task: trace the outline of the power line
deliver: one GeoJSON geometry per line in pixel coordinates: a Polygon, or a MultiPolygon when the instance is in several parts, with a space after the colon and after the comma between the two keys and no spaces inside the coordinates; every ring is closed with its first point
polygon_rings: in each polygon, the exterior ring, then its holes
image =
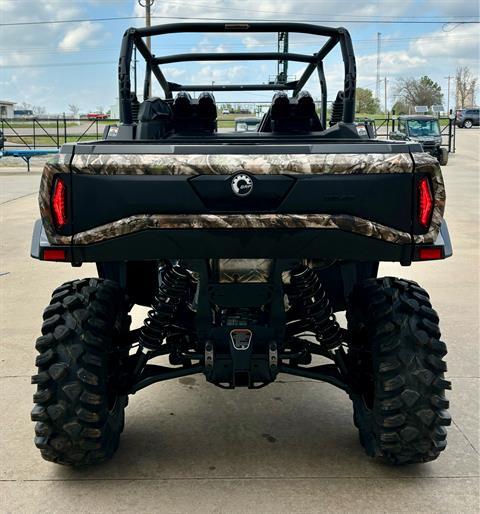
{"type": "MultiPolygon", "coordinates": [[[[46,53],[55,53],[62,54],[66,53],[87,52],[91,53],[94,52],[117,51],[118,47],[79,47],[74,46],[60,49],[52,46],[44,47],[35,46],[33,47],[24,47],[20,50],[9,47],[0,47],[0,53],[5,54],[23,54],[46,53]]],[[[398,43],[405,41],[426,41],[445,40],[445,36],[421,36],[417,37],[382,38],[382,46],[398,43]]],[[[467,36],[460,35],[448,37],[448,41],[459,41],[478,40],[479,36],[467,36]]],[[[187,43],[183,44],[167,45],[161,47],[164,50],[171,50],[188,48],[192,48],[192,43],[187,43]]],[[[366,39],[353,39],[354,45],[365,44],[376,45],[376,38],[370,38],[366,39]]],[[[272,40],[272,42],[266,43],[249,43],[248,48],[267,47],[274,46],[276,41],[272,40]]],[[[247,46],[242,43],[221,43],[224,48],[244,48],[247,46]]],[[[313,44],[313,40],[303,41],[290,41],[289,46],[296,46],[313,44]]],[[[215,49],[219,43],[211,43],[209,44],[202,44],[202,47],[215,49]]]]}
{"type": "MultiPolygon", "coordinates": [[[[445,25],[452,24],[457,24],[461,25],[468,24],[476,24],[480,23],[479,21],[467,20],[461,21],[450,19],[444,19],[432,20],[430,16],[426,20],[414,19],[410,20],[406,19],[386,20],[382,19],[331,19],[331,17],[320,20],[317,19],[299,20],[300,22],[319,23],[366,23],[389,24],[441,24],[445,25]]],[[[0,26],[6,27],[21,26],[31,26],[49,24],[78,23],[88,22],[117,21],[121,21],[139,19],[143,19],[143,16],[126,16],[122,17],[91,18],[60,20],[49,20],[21,22],[0,23],[0,26]]],[[[245,22],[244,19],[225,17],[204,17],[182,16],[171,16],[164,15],[160,16],[152,16],[152,18],[159,19],[173,19],[184,20],[207,21],[224,21],[245,22]]],[[[288,20],[278,19],[261,19],[253,21],[270,22],[284,22],[288,20]]],[[[352,18],[354,16],[348,15],[352,18]]]]}
{"type": "Polygon", "coordinates": [[[11,65],[2,65],[1,68],[4,69],[27,68],[32,68],[55,67],[77,66],[98,65],[103,65],[118,64],[118,60],[116,61],[101,61],[79,62],[57,63],[47,63],[33,64],[11,65]]]}
{"type": "MultiPolygon", "coordinates": [[[[202,3],[195,3],[189,2],[189,7],[202,7],[213,8],[217,10],[238,11],[245,12],[245,7],[240,8],[236,7],[231,7],[227,5],[221,5],[209,3],[210,4],[202,3]]],[[[413,19],[429,19],[442,18],[445,16],[439,15],[417,16],[410,16],[407,15],[403,16],[398,16],[398,18],[413,19]]],[[[349,14],[348,16],[354,18],[377,18],[381,19],[383,18],[388,19],[395,16],[383,15],[353,15],[349,14]]],[[[248,8],[248,13],[271,14],[277,14],[279,11],[252,9],[248,8]]],[[[183,7],[185,6],[185,2],[179,2],[174,0],[170,0],[167,3],[167,7],[171,5],[179,5],[183,7]]],[[[474,15],[451,15],[450,18],[469,18],[474,17],[474,15]]],[[[297,14],[319,16],[318,12],[314,13],[310,12],[303,12],[297,14]]]]}

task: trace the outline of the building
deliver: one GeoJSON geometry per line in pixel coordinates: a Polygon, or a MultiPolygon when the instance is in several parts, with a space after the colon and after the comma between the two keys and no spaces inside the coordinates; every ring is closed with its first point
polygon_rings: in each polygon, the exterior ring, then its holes
{"type": "Polygon", "coordinates": [[[0,99],[0,117],[7,118],[13,118],[14,116],[14,107],[15,103],[13,102],[5,101],[1,101],[0,99]]]}
{"type": "Polygon", "coordinates": [[[21,109],[19,110],[15,109],[14,112],[14,117],[17,118],[25,118],[32,117],[33,115],[33,110],[29,109],[21,109]]]}

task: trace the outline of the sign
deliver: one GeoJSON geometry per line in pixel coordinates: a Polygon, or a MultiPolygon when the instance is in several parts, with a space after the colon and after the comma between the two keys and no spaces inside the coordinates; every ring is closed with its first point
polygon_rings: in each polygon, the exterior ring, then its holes
{"type": "Polygon", "coordinates": [[[415,112],[418,113],[424,113],[428,112],[428,106],[415,106],[415,112]]]}

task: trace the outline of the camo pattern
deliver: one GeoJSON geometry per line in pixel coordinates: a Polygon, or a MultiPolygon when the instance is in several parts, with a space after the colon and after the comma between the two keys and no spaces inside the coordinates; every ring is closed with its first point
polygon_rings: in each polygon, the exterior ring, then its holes
{"type": "MultiPolygon", "coordinates": [[[[251,155],[175,155],[171,154],[141,155],[132,154],[126,155],[78,155],[73,158],[71,169],[73,173],[92,174],[181,175],[218,174],[231,174],[242,171],[258,174],[308,174],[312,173],[343,174],[406,173],[413,172],[413,161],[408,153],[394,154],[287,154],[251,155]]],[[[254,214],[204,215],[192,214],[170,215],[165,214],[145,215],[140,214],[126,218],[76,234],[72,238],[72,244],[85,245],[147,229],[244,229],[287,228],[337,229],[400,244],[412,243],[411,234],[368,220],[348,215],[308,214],[254,214]]],[[[443,216],[445,201],[445,191],[439,164],[435,158],[425,153],[414,153],[415,171],[429,173],[432,178],[435,200],[434,210],[430,230],[426,235],[414,236],[415,243],[432,243],[436,239],[443,216]]],[[[55,235],[49,207],[49,194],[54,174],[68,171],[66,156],[59,155],[54,157],[45,167],[40,190],[40,207],[48,240],[54,244],[69,244],[71,237],[55,235]]]]}
{"type": "Polygon", "coordinates": [[[414,242],[418,244],[427,243],[427,244],[434,243],[438,235],[443,218],[445,208],[446,196],[445,188],[440,166],[436,158],[427,153],[419,153],[413,153],[415,165],[415,171],[421,173],[429,173],[432,181],[434,198],[434,208],[429,231],[423,235],[414,235],[414,242]]]}
{"type": "Polygon", "coordinates": [[[412,171],[412,159],[408,153],[390,154],[377,154],[279,154],[257,155],[252,154],[232,155],[227,154],[215,155],[136,154],[81,154],[74,157],[72,163],[72,173],[115,175],[119,174],[140,175],[184,175],[191,176],[209,174],[227,175],[239,172],[248,172],[252,174],[283,174],[288,173],[309,174],[316,173],[339,174],[408,173],[412,171]]]}
{"type": "Polygon", "coordinates": [[[345,215],[303,214],[228,214],[224,215],[200,214],[170,214],[166,215],[135,215],[73,235],[73,244],[84,245],[133,233],[141,230],[152,229],[299,229],[303,228],[314,229],[338,229],[359,234],[394,243],[404,244],[412,242],[410,234],[373,222],[353,216],[345,215]]]}
{"type": "Polygon", "coordinates": [[[45,165],[41,179],[39,193],[39,203],[40,213],[49,242],[53,244],[70,244],[71,240],[71,236],[60,235],[56,234],[53,222],[50,204],[52,187],[54,176],[58,173],[68,173],[70,156],[63,154],[56,154],[49,159],[45,165]]]}

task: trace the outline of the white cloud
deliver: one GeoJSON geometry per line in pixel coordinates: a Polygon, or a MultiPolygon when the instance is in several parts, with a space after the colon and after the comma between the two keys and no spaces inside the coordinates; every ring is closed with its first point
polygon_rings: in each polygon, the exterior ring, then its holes
{"type": "Polygon", "coordinates": [[[475,0],[446,0],[442,1],[434,0],[427,0],[425,8],[427,12],[432,12],[432,10],[438,11],[441,15],[450,16],[468,16],[477,17],[479,16],[480,4],[475,0]]]}
{"type": "Polygon", "coordinates": [[[178,68],[173,66],[167,65],[165,67],[165,74],[167,77],[167,79],[177,79],[185,76],[187,72],[187,70],[183,68],[178,68]]]}
{"type": "Polygon", "coordinates": [[[102,24],[91,22],[82,22],[74,28],[67,31],[62,40],[58,43],[58,48],[63,51],[73,50],[77,50],[84,44],[90,47],[97,46],[103,38],[102,29],[102,24]]]}
{"type": "Polygon", "coordinates": [[[212,43],[210,39],[206,36],[201,39],[198,44],[192,47],[190,51],[193,53],[223,53],[227,52],[227,48],[224,43],[216,44],[212,43]]]}
{"type": "Polygon", "coordinates": [[[205,83],[207,84],[213,81],[224,84],[228,84],[235,80],[243,79],[248,70],[248,67],[241,65],[237,65],[225,67],[219,67],[208,65],[202,67],[199,71],[193,78],[193,82],[205,83]]]}
{"type": "MultiPolygon", "coordinates": [[[[154,16],[180,16],[191,15],[194,22],[196,18],[240,19],[257,20],[276,18],[282,18],[288,21],[303,21],[308,22],[312,20],[318,21],[324,18],[332,19],[347,15],[364,16],[377,16],[385,13],[390,16],[408,15],[414,0],[405,0],[401,2],[397,0],[368,0],[361,2],[330,0],[323,0],[319,2],[295,0],[234,0],[215,2],[207,2],[207,0],[193,0],[188,3],[188,15],[185,10],[186,4],[181,0],[171,0],[154,3],[152,12],[154,16]],[[384,11],[386,6],[388,12],[384,11]]],[[[136,4],[134,11],[136,15],[142,16],[145,10],[136,4]]]]}
{"type": "Polygon", "coordinates": [[[478,62],[479,56],[479,38],[478,25],[467,25],[450,32],[440,31],[436,31],[414,41],[411,45],[410,50],[423,57],[432,58],[452,58],[461,60],[463,62],[468,60],[472,61],[471,64],[478,62]]]}

